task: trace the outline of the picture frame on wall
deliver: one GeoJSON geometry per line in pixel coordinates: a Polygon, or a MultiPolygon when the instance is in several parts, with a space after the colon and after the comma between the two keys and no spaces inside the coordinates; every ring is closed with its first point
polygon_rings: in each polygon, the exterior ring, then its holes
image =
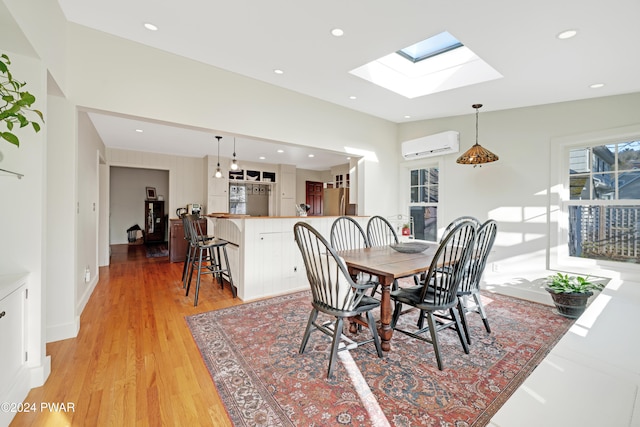
{"type": "Polygon", "coordinates": [[[157,196],[156,189],[155,187],[146,187],[146,192],[147,200],[157,200],[157,196]]]}

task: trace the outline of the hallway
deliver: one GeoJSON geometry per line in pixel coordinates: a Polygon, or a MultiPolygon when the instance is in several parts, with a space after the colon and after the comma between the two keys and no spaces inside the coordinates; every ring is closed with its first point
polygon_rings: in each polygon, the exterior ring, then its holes
{"type": "Polygon", "coordinates": [[[193,307],[193,293],[185,297],[181,281],[182,263],[168,263],[168,257],[147,258],[143,245],[112,245],[111,266],[100,268],[100,279],[81,317],[80,333],[75,338],[47,344],[47,354],[51,356],[52,372],[44,386],[31,390],[24,403],[34,404],[35,412],[18,413],[10,426],[151,426],[172,425],[226,426],[230,424],[212,381],[184,320],[186,316],[242,303],[240,299],[233,299],[228,285],[222,289],[207,276],[201,288],[198,307],[193,307]],[[64,403],[67,411],[40,410],[42,403],[53,405],[64,403]]]}

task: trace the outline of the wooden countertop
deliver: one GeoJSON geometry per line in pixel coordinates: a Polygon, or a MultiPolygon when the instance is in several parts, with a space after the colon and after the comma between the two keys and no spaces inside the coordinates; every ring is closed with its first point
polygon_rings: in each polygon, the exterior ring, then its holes
{"type": "MultiPolygon", "coordinates": [[[[303,219],[324,218],[328,218],[332,217],[336,218],[339,216],[308,216],[304,217],[298,216],[254,216],[238,214],[220,213],[211,213],[203,216],[212,218],[231,219],[277,219],[290,218],[303,219]]],[[[360,217],[356,215],[351,217],[360,217]]]]}

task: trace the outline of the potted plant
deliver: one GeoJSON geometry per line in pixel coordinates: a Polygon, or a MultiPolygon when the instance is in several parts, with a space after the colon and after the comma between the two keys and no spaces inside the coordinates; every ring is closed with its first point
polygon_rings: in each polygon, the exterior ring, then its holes
{"type": "Polygon", "coordinates": [[[411,234],[410,225],[407,223],[402,226],[401,233],[404,236],[410,236],[411,234]]]}
{"type": "Polygon", "coordinates": [[[8,131],[4,132],[0,130],[0,139],[3,139],[19,147],[19,139],[12,131],[16,124],[21,128],[26,126],[31,125],[35,132],[39,132],[40,128],[39,123],[29,120],[26,115],[28,113],[34,113],[44,122],[42,113],[38,110],[30,108],[36,99],[33,95],[23,89],[26,83],[14,79],[9,69],[11,62],[9,58],[6,54],[0,55],[0,121],[3,121],[8,131]]]}
{"type": "Polygon", "coordinates": [[[550,293],[559,314],[569,318],[577,318],[585,311],[588,299],[593,295],[593,291],[603,289],[604,285],[589,281],[589,277],[576,276],[572,276],[558,272],[554,275],[548,277],[546,290],[550,293]]]}

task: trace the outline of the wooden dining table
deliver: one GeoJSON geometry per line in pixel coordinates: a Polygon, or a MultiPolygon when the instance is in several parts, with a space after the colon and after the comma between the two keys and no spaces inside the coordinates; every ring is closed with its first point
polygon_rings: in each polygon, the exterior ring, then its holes
{"type": "Polygon", "coordinates": [[[378,330],[383,351],[391,351],[390,343],[393,333],[390,325],[392,313],[390,291],[394,280],[411,276],[425,272],[429,267],[438,248],[439,244],[435,242],[425,242],[428,246],[425,251],[417,253],[409,253],[399,252],[389,246],[373,247],[339,251],[338,253],[344,260],[351,274],[355,275],[360,272],[368,273],[377,276],[381,287],[380,326],[378,330]]]}

